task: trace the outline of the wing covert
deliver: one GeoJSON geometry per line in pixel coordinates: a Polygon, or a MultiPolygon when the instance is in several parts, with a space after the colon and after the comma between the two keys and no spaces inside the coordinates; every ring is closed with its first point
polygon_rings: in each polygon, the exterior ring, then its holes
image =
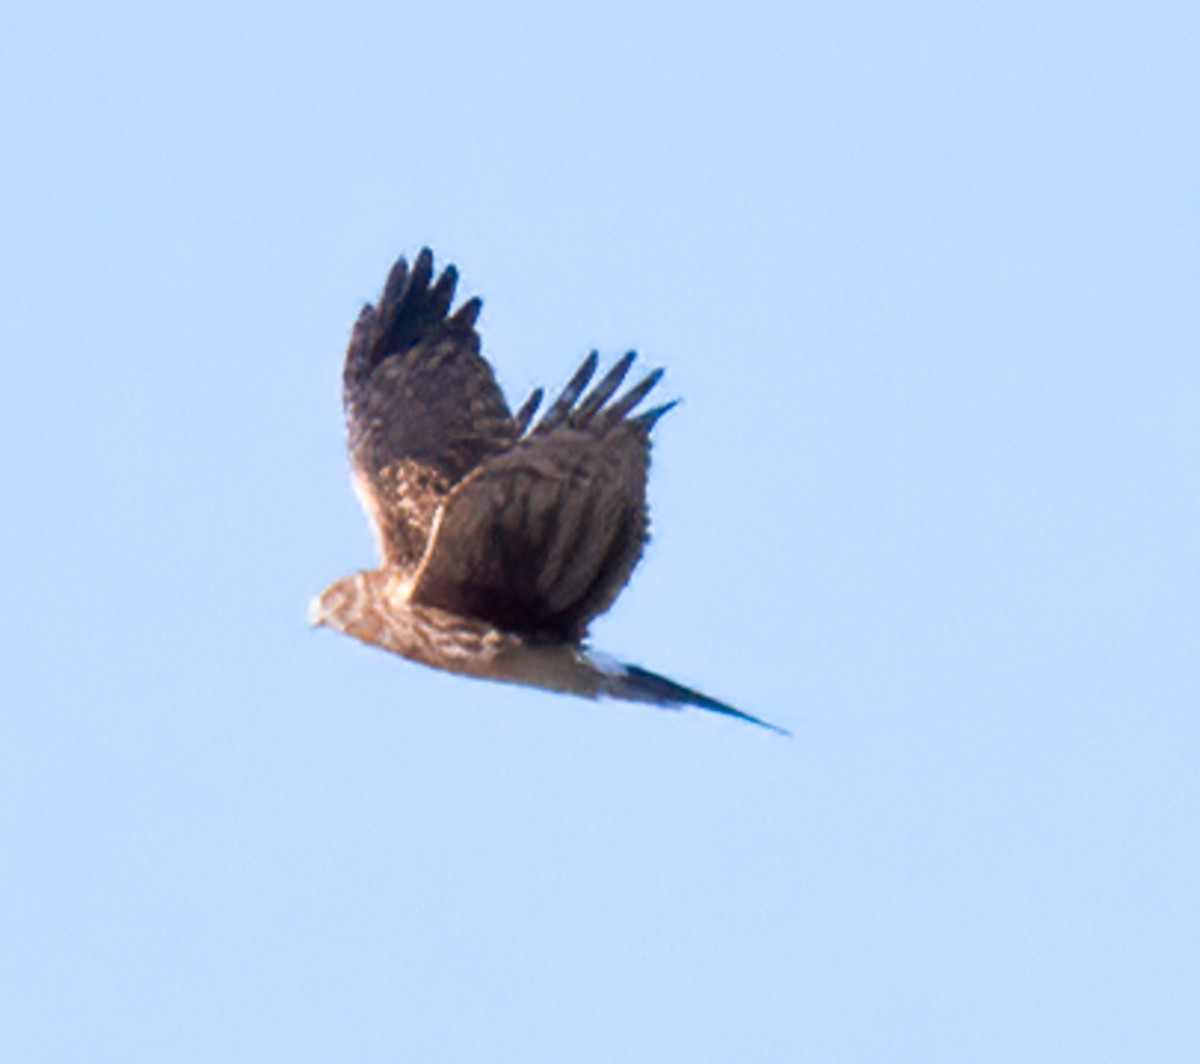
{"type": "Polygon", "coordinates": [[[485,461],[449,494],[434,525],[428,550],[415,579],[411,600],[488,621],[502,629],[553,638],[581,640],[591,619],[608,609],[629,579],[642,554],[649,530],[646,497],[650,427],[672,403],[634,418],[624,417],[658,379],[655,372],[611,406],[605,406],[634,361],[630,352],[578,406],[578,400],[597,366],[591,355],[543,419],[511,450],[485,461]]]}

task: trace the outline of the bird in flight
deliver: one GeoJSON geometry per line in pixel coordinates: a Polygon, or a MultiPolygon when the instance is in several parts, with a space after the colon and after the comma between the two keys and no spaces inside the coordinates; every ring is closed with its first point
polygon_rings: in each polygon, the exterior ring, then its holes
{"type": "Polygon", "coordinates": [[[589,391],[599,358],[591,353],[547,410],[535,420],[544,393],[538,388],[513,415],[482,352],[475,325],[482,301],[471,297],[451,313],[458,273],[451,264],[435,279],[432,253],[424,248],[410,267],[402,257],[390,271],[378,304],[364,306],[353,328],[344,364],[343,397],[354,486],[377,536],[380,567],[338,579],[311,603],[310,620],[425,665],[464,675],[597,698],[603,696],[673,708],[695,706],[788,734],[775,726],[650,671],[611,660],[585,644],[589,623],[611,606],[631,577],[648,537],[647,479],[651,428],[674,402],[634,412],[663,374],[658,369],[620,393],[636,354],[629,352],[589,391]]]}

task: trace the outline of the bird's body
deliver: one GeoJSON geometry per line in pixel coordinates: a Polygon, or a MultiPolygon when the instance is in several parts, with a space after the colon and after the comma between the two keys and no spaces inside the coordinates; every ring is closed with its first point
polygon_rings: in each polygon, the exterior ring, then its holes
{"type": "Polygon", "coordinates": [[[449,314],[458,275],[451,265],[433,282],[432,254],[424,249],[410,269],[403,258],[392,268],[378,305],[365,307],[354,327],[344,366],[344,400],[355,489],[377,533],[381,567],[338,580],[313,602],[312,620],[425,665],[469,676],[538,687],[594,698],[602,695],[676,708],[686,703],[774,727],[657,675],[595,655],[584,644],[589,622],[613,604],[641,557],[648,533],[646,494],[651,428],[672,403],[636,415],[631,413],[662,376],[658,370],[617,396],[635,356],[630,352],[585,395],[598,361],[593,352],[540,420],[533,420],[543,395],[537,390],[513,416],[483,355],[474,325],[481,303],[473,298],[449,314]]]}
{"type": "Polygon", "coordinates": [[[410,585],[399,572],[384,569],[359,573],[337,582],[321,596],[320,621],[368,643],[431,667],[464,675],[596,697],[602,693],[594,662],[581,647],[561,640],[539,642],[533,638],[497,628],[489,623],[412,601],[410,585]]]}

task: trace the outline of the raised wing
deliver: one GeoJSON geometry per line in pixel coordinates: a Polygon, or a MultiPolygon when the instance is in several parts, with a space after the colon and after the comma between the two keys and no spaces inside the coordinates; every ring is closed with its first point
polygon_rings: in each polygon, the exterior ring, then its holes
{"type": "MultiPolygon", "coordinates": [[[[486,460],[449,494],[432,532],[429,547],[413,584],[412,601],[484,620],[502,629],[550,639],[582,640],[590,620],[611,606],[640,559],[647,536],[646,478],[649,464],[649,430],[672,403],[631,418],[626,416],[662,376],[657,370],[608,406],[634,359],[632,351],[581,402],[577,401],[597,368],[593,352],[540,422],[512,450],[486,460]]],[[[535,411],[522,409],[522,420],[527,423],[535,411]]]]}
{"type": "Polygon", "coordinates": [[[345,362],[343,379],[349,450],[358,494],[374,524],[386,563],[413,568],[425,552],[430,524],[447,492],[483,461],[512,447],[520,435],[490,366],[480,353],[480,342],[474,324],[482,303],[473,297],[449,315],[457,280],[456,268],[448,266],[433,284],[433,254],[424,248],[411,267],[401,258],[391,270],[377,306],[366,305],[354,326],[345,362]]]}

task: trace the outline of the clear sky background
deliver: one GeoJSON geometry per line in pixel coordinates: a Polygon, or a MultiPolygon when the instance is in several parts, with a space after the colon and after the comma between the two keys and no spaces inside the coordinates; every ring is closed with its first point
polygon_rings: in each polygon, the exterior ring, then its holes
{"type": "Polygon", "coordinates": [[[35,4],[16,0],[0,13],[0,287],[4,609],[0,611],[0,1058],[6,1061],[1192,1061],[1200,1058],[1200,11],[1194,3],[492,3],[35,4]],[[631,588],[594,631],[595,644],[793,729],[793,740],[715,717],[575,700],[439,675],[305,624],[306,602],[334,578],[372,563],[372,541],[346,480],[338,375],[349,326],[397,256],[427,245],[462,269],[462,295],[482,294],[484,346],[512,400],[562,382],[593,345],[609,359],[634,346],[685,402],[659,425],[651,490],[656,535],[631,588]]]}

